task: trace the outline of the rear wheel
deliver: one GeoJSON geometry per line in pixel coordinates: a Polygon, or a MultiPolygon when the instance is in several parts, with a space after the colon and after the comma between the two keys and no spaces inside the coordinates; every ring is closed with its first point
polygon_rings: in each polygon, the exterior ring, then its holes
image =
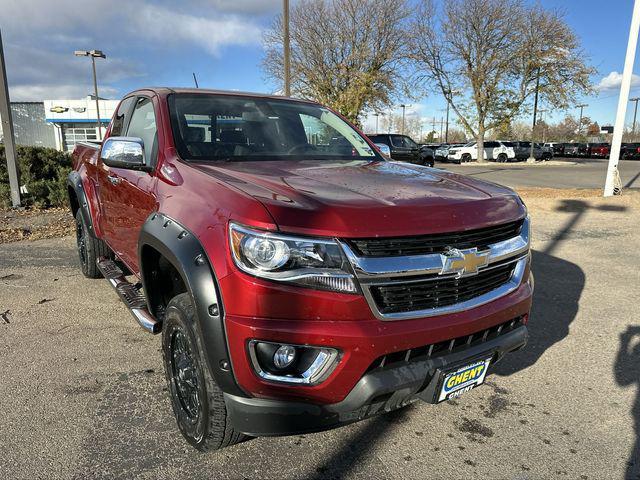
{"type": "Polygon", "coordinates": [[[497,158],[498,162],[507,162],[507,155],[504,153],[500,153],[497,158]]]}
{"type": "Polygon", "coordinates": [[[181,293],[173,298],[168,305],[163,323],[162,346],[165,373],[171,397],[172,406],[179,429],[187,441],[198,450],[205,451],[220,449],[242,441],[248,437],[233,429],[226,408],[222,392],[213,379],[196,332],[197,321],[195,311],[188,293],[181,293]]]}
{"type": "Polygon", "coordinates": [[[96,238],[91,234],[82,214],[80,208],[76,213],[76,233],[77,247],[82,273],[89,278],[100,278],[102,275],[98,269],[96,261],[101,257],[111,257],[111,253],[105,242],[96,238]]]}

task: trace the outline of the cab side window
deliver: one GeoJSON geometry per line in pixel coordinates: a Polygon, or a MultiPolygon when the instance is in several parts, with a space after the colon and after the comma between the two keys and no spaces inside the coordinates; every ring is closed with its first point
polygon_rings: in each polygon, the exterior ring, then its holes
{"type": "Polygon", "coordinates": [[[119,106],[115,116],[113,119],[112,123],[110,136],[122,136],[126,123],[127,118],[130,116],[131,109],[136,100],[136,97],[130,97],[123,99],[119,106]]]}
{"type": "Polygon", "coordinates": [[[137,137],[142,139],[145,153],[145,161],[148,165],[152,165],[155,161],[157,149],[157,130],[153,104],[150,98],[143,97],[137,99],[136,105],[130,120],[126,136],[131,137],[137,137]]]}

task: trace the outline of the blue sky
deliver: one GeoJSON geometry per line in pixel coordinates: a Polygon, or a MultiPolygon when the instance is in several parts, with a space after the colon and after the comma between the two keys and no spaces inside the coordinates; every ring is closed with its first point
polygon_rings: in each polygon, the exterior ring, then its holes
{"type": "MultiPolygon", "coordinates": [[[[88,58],[75,58],[72,53],[76,49],[103,49],[108,59],[98,61],[101,95],[116,99],[129,90],[150,85],[193,86],[192,72],[196,73],[201,87],[271,92],[275,89],[265,78],[260,66],[262,55],[261,34],[281,8],[281,0],[126,0],[93,0],[87,3],[77,0],[0,0],[0,26],[3,36],[12,100],[38,100],[82,97],[91,91],[91,75],[88,58]]],[[[598,72],[592,80],[597,84],[607,77],[599,94],[581,100],[589,105],[584,113],[601,124],[613,123],[617,101],[617,76],[611,72],[622,72],[633,0],[616,0],[609,2],[590,0],[540,0],[545,7],[564,10],[568,22],[582,40],[584,49],[598,72]]],[[[444,101],[436,96],[429,96],[411,104],[408,115],[419,115],[425,120],[443,115],[444,101]]],[[[567,113],[576,114],[577,110],[550,112],[547,116],[556,121],[567,113]]],[[[640,76],[631,94],[640,94],[640,76]]]]}

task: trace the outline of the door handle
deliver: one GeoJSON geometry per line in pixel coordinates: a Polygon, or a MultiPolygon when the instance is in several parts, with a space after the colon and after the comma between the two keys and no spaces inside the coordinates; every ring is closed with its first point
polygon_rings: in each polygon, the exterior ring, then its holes
{"type": "Polygon", "coordinates": [[[119,177],[111,175],[108,175],[107,178],[112,185],[117,185],[119,184],[121,180],[119,177]]]}

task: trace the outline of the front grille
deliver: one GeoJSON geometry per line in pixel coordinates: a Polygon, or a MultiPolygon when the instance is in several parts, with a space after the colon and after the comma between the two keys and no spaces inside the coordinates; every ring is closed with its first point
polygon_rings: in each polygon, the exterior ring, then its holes
{"type": "Polygon", "coordinates": [[[523,325],[524,316],[520,316],[506,322],[472,334],[444,341],[415,348],[391,353],[377,358],[370,366],[367,371],[368,372],[378,368],[396,366],[400,363],[406,363],[434,358],[452,353],[456,353],[494,339],[510,332],[523,325]]]}
{"type": "Polygon", "coordinates": [[[524,219],[491,227],[461,232],[425,235],[410,237],[399,237],[356,239],[348,241],[351,246],[359,256],[372,257],[387,257],[398,256],[421,255],[444,252],[448,247],[462,249],[477,247],[481,249],[491,244],[510,239],[519,235],[524,219]]]}
{"type": "Polygon", "coordinates": [[[374,285],[369,288],[379,311],[383,314],[406,312],[431,309],[448,306],[469,300],[489,292],[508,282],[517,264],[513,262],[484,270],[475,275],[461,278],[449,277],[444,278],[432,277],[428,280],[401,282],[383,285],[374,285]]]}

